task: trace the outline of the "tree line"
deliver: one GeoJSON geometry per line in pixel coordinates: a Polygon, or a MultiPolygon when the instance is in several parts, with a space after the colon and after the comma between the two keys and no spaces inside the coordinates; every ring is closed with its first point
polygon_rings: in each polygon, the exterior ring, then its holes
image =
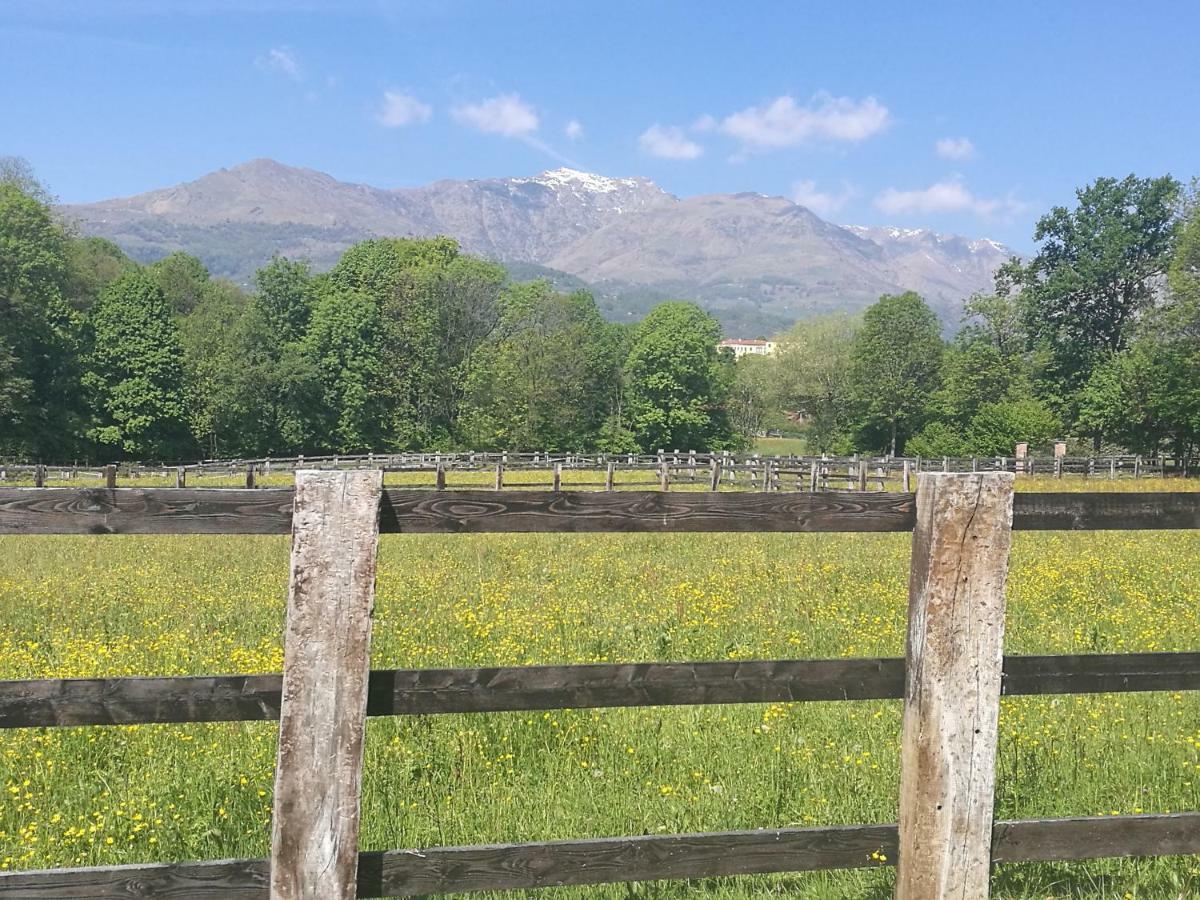
{"type": "Polygon", "coordinates": [[[276,257],[257,273],[250,289],[210,276],[198,259],[179,251],[149,265],[140,265],[107,240],[77,235],[55,215],[46,191],[20,160],[0,160],[0,454],[27,459],[181,459],[333,452],[452,449],[647,452],[663,449],[743,450],[763,431],[800,432],[812,453],[891,452],[931,456],[1008,455],[1019,440],[1038,448],[1068,438],[1079,452],[1109,450],[1191,456],[1200,437],[1200,208],[1196,194],[1172,178],[1101,178],[1078,191],[1073,207],[1055,207],[1035,225],[1036,254],[1001,266],[991,292],[968,298],[961,326],[948,341],[935,314],[915,292],[884,296],[860,316],[835,315],[803,320],[778,337],[775,356],[733,358],[717,351],[720,323],[690,302],[662,302],[637,324],[607,323],[588,292],[559,293],[547,281],[514,282],[498,264],[464,254],[452,239],[373,239],[351,246],[329,272],[315,274],[305,262],[276,257]]]}
{"type": "Polygon", "coordinates": [[[780,337],[775,357],[744,357],[738,367],[730,415],[741,430],[803,430],[810,452],[874,451],[931,456],[1012,455],[1016,442],[1027,441],[1037,450],[1060,438],[1077,454],[1107,450],[1189,457],[1195,455],[1200,434],[1200,209],[1195,182],[1189,190],[1171,177],[1129,178],[1101,178],[1077,191],[1074,207],[1056,207],[1038,220],[1033,236],[1038,248],[1029,260],[1011,259],[996,273],[994,290],[966,300],[962,325],[948,342],[933,311],[914,293],[883,297],[860,317],[836,315],[802,321],[780,337]]]}
{"type": "Polygon", "coordinates": [[[500,265],[466,255],[450,238],[367,240],[348,249],[330,272],[316,274],[305,263],[278,257],[256,273],[252,291],[210,276],[197,258],[178,251],[150,265],[139,265],[108,240],[77,236],[55,216],[46,192],[20,160],[0,164],[0,455],[58,461],[80,458],[173,460],[220,456],[453,448],[636,451],[681,447],[739,449],[745,440],[732,429],[727,410],[734,374],[733,361],[717,353],[720,325],[690,302],[663,302],[634,326],[607,323],[588,292],[559,293],[546,282],[513,283],[500,265]]]}

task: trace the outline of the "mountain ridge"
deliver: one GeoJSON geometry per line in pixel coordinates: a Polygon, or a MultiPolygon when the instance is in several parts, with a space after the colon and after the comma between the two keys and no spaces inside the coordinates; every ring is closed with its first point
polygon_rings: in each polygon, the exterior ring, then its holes
{"type": "Polygon", "coordinates": [[[148,260],[180,248],[201,257],[215,274],[244,281],[274,253],[311,259],[317,268],[327,268],[351,242],[375,236],[426,237],[444,233],[457,239],[465,250],[511,265],[559,272],[593,286],[608,316],[619,319],[637,318],[653,301],[670,296],[694,299],[720,317],[728,333],[767,333],[811,314],[835,310],[858,311],[882,294],[912,289],[922,293],[947,324],[957,324],[963,298],[990,285],[993,272],[1011,253],[996,241],[942,234],[930,230],[835,225],[787,198],[747,192],[676,197],[645,177],[615,178],[563,167],[527,177],[435,181],[418,187],[388,189],[341,181],[321,171],[259,158],[177,185],[129,197],[60,207],[84,232],[110,238],[137,259],[148,260]]]}

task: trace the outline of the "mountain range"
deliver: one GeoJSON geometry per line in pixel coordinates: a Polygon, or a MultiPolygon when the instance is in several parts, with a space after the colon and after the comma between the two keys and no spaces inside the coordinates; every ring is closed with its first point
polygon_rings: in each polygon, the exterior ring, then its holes
{"type": "Polygon", "coordinates": [[[634,319],[663,298],[694,299],[720,318],[727,334],[747,337],[771,333],[802,317],[832,310],[858,311],[883,294],[910,289],[920,292],[949,327],[957,324],[963,299],[991,285],[993,272],[1012,253],[1001,244],[918,229],[836,226],[788,199],[753,193],[676,197],[645,178],[612,178],[562,167],[527,178],[438,181],[418,188],[386,189],[343,182],[317,171],[260,158],[183,184],[130,197],[61,207],[84,233],[109,237],[133,257],[147,262],[179,249],[198,255],[214,274],[244,282],[275,253],[311,260],[317,269],[329,268],[348,245],[372,236],[453,236],[466,251],[503,262],[515,278],[548,277],[562,288],[590,287],[611,319],[634,319]]]}

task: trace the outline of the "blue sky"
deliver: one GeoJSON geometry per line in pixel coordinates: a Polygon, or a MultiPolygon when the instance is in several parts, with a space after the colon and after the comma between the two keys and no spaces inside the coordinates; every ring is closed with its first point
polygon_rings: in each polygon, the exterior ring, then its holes
{"type": "Polygon", "coordinates": [[[393,2],[245,0],[0,0],[0,154],[24,155],[63,202],[79,202],[137,193],[263,156],[383,187],[411,186],[442,178],[518,177],[563,164],[614,176],[645,175],[677,195],[745,191],[789,196],[838,223],[916,225],[1003,240],[1023,251],[1032,245],[1033,221],[1050,205],[1071,202],[1073,189],[1101,175],[1200,175],[1200,67],[1196,63],[1200,2],[881,3],[577,2],[393,2]]]}

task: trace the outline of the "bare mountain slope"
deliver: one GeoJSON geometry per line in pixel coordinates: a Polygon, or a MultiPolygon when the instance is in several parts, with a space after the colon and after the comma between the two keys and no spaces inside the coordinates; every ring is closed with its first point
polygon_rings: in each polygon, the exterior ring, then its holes
{"type": "Polygon", "coordinates": [[[245,280],[275,252],[309,258],[320,268],[331,265],[348,244],[369,236],[454,236],[467,251],[491,257],[523,270],[552,269],[595,285],[610,316],[635,317],[654,301],[670,296],[696,299],[719,315],[730,333],[766,333],[816,311],[862,308],[883,292],[916,289],[952,324],[966,295],[989,286],[992,272],[1010,254],[1002,245],[919,230],[840,227],[783,198],[749,193],[676,198],[644,178],[616,179],[562,168],[533,177],[437,182],[418,188],[389,190],[341,182],[325,174],[268,160],[255,160],[184,184],[131,197],[63,208],[86,232],[110,237],[138,259],[152,259],[179,248],[197,254],[218,274],[245,280]]]}

